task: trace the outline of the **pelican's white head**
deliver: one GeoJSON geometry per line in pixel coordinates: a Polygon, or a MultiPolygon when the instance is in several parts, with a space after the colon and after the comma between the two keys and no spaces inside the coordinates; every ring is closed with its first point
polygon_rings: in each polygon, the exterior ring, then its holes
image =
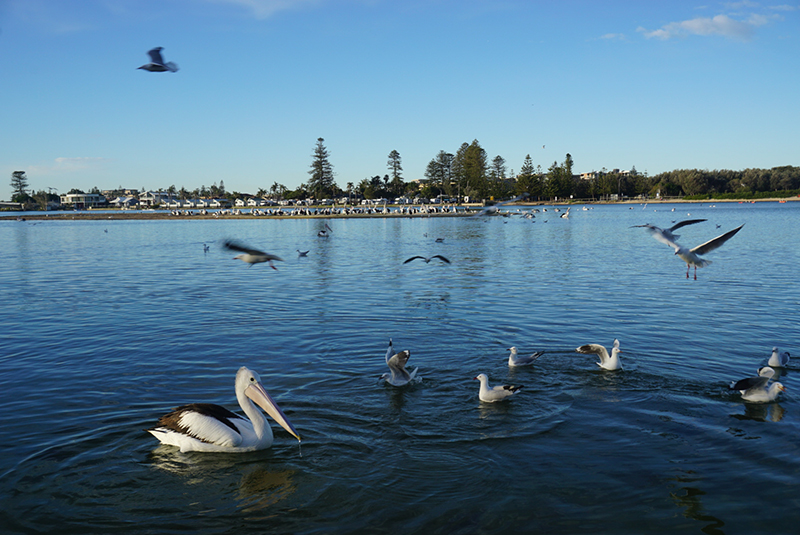
{"type": "Polygon", "coordinates": [[[261,383],[260,376],[255,372],[243,366],[237,371],[235,387],[237,397],[243,406],[243,399],[239,396],[245,396],[254,402],[264,410],[275,421],[288,432],[300,440],[299,435],[277,404],[267,392],[261,383]]]}

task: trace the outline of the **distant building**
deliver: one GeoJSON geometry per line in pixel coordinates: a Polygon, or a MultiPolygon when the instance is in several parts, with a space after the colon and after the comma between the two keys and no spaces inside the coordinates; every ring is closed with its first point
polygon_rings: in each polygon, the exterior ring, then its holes
{"type": "Polygon", "coordinates": [[[107,205],[107,200],[103,195],[89,193],[91,194],[79,193],[81,194],[74,193],[76,194],[64,194],[60,195],[60,201],[62,205],[74,207],[74,209],[86,209],[94,207],[103,206],[107,205]]]}
{"type": "Polygon", "coordinates": [[[160,192],[147,191],[139,194],[139,201],[140,205],[150,207],[164,204],[165,205],[176,200],[174,196],[166,192],[160,192]]]}

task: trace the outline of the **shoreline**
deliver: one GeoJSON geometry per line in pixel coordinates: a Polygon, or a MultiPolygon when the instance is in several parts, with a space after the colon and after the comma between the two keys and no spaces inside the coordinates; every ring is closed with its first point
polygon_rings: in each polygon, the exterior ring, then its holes
{"type": "MultiPolygon", "coordinates": [[[[109,209],[98,209],[79,211],[52,211],[46,214],[18,212],[13,215],[0,215],[0,221],[15,221],[19,218],[35,221],[46,220],[152,220],[175,219],[179,220],[192,219],[198,220],[223,219],[308,219],[375,218],[467,217],[475,214],[474,210],[484,208],[483,203],[458,205],[471,211],[423,213],[397,213],[313,214],[294,215],[290,213],[271,215],[246,213],[218,215],[218,211],[203,215],[192,211],[177,214],[170,210],[158,211],[113,211],[109,209]]],[[[504,206],[570,206],[676,204],[705,204],[728,203],[750,204],[764,202],[774,202],[778,203],[800,201],[800,197],[791,197],[787,198],[739,199],[667,200],[647,200],[564,202],[560,201],[528,203],[520,202],[509,203],[504,206]]]]}

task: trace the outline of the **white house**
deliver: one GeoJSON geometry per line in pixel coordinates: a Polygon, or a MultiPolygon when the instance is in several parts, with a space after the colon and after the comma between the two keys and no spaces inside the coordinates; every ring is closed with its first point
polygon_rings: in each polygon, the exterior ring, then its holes
{"type": "Polygon", "coordinates": [[[70,205],[76,209],[84,209],[107,204],[107,199],[103,196],[99,194],[82,194],[64,194],[60,195],[60,201],[62,205],[70,205]]]}

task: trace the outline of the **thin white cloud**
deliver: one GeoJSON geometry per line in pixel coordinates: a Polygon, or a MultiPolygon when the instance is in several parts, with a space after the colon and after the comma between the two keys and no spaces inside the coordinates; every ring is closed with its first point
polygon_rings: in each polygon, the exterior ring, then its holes
{"type": "Polygon", "coordinates": [[[733,19],[726,15],[717,15],[712,18],[700,17],[679,22],[673,22],[663,26],[659,29],[651,31],[641,27],[636,29],[647,38],[655,38],[663,40],[691,35],[708,36],[719,36],[741,40],[747,40],[751,38],[754,32],[754,27],[762,25],[767,22],[765,17],[753,15],[745,22],[733,19]]]}
{"type": "Polygon", "coordinates": [[[608,33],[601,36],[600,39],[609,40],[625,40],[625,35],[620,33],[608,33]]]}
{"type": "Polygon", "coordinates": [[[790,5],[784,4],[782,5],[777,5],[769,6],[769,9],[776,11],[783,11],[788,12],[793,11],[800,10],[800,5],[790,5]]]}
{"type": "Polygon", "coordinates": [[[299,8],[308,5],[319,4],[323,0],[207,0],[216,3],[223,3],[237,5],[252,12],[255,17],[259,19],[265,19],[279,12],[299,8]]]}
{"type": "Polygon", "coordinates": [[[57,157],[50,163],[39,165],[27,166],[27,172],[32,175],[36,174],[44,176],[82,171],[96,166],[108,160],[107,158],[99,157],[57,157]]]}

